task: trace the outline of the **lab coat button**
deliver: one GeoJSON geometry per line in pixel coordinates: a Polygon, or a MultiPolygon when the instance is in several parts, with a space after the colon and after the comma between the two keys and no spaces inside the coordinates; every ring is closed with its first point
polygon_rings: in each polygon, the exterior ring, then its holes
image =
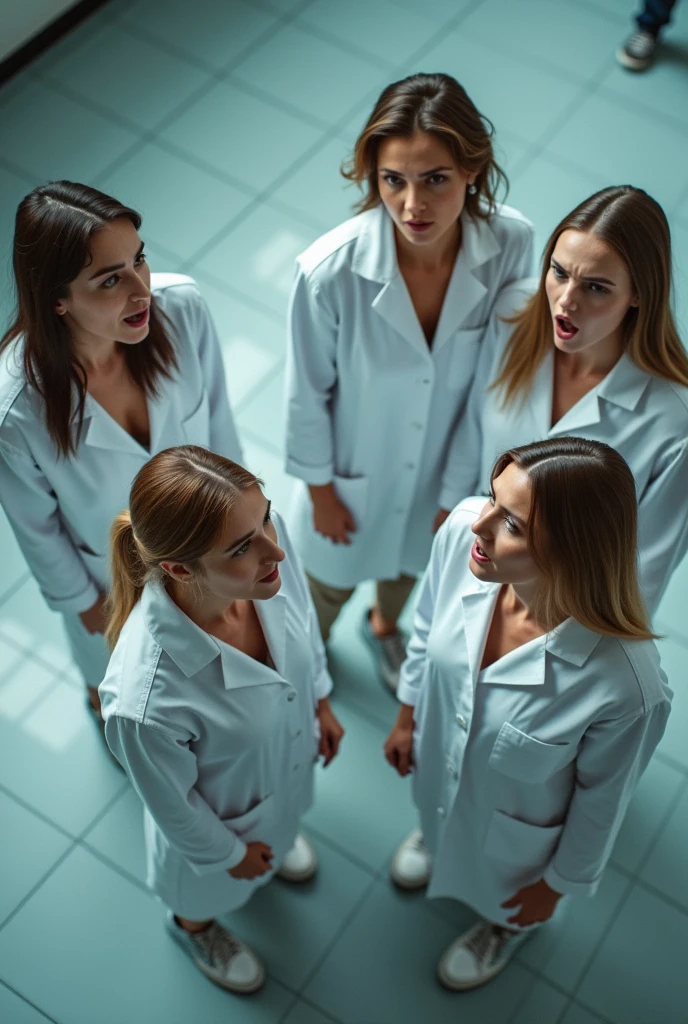
{"type": "Polygon", "coordinates": [[[287,698],[289,702],[291,702],[296,698],[296,694],[293,691],[288,694],[287,698]]]}
{"type": "Polygon", "coordinates": [[[428,378],[423,378],[422,381],[423,384],[427,384],[426,385],[431,383],[431,380],[428,378]]]}
{"type": "Polygon", "coordinates": [[[444,807],[438,807],[437,812],[440,817],[444,817],[445,815],[445,811],[444,807]]]}
{"type": "Polygon", "coordinates": [[[415,468],[415,463],[411,462],[407,462],[406,464],[405,462],[405,468],[411,470],[415,468]]]}
{"type": "Polygon", "coordinates": [[[467,729],[467,721],[465,717],[461,714],[456,714],[456,720],[457,724],[463,729],[467,729]]]}

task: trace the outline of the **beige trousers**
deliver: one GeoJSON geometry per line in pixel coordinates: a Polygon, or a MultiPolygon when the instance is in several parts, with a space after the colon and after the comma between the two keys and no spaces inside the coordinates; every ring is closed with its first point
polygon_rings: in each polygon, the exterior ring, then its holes
{"type": "MultiPolygon", "coordinates": [[[[329,586],[306,573],[311,593],[318,617],[321,632],[324,642],[328,639],[331,628],[343,606],[353,594],[355,588],[338,588],[329,586]]],[[[396,579],[376,582],[376,602],[381,615],[387,622],[396,623],[407,600],[416,582],[416,577],[401,575],[396,579]]]]}

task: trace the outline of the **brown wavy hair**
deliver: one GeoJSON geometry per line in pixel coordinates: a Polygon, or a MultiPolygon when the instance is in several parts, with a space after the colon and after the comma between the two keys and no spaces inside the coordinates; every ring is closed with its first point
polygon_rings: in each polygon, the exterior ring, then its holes
{"type": "MultiPolygon", "coordinates": [[[[13,248],[13,265],[16,293],[16,313],[12,324],[0,340],[0,354],[18,339],[23,339],[23,370],[27,381],[41,397],[48,431],[60,455],[65,457],[76,452],[82,430],[87,387],[86,372],[74,355],[68,329],[54,308],[58,300],[68,296],[70,284],[91,261],[90,242],[94,234],[116,220],[126,217],[138,231],[142,222],[140,214],[111,197],[88,186],[63,180],[49,183],[35,189],[21,201],[17,210],[13,248]]],[[[169,377],[178,364],[168,332],[171,326],[153,298],[150,308],[150,329],[144,343],[122,346],[128,372],[148,397],[155,394],[159,377],[169,377]]]]}
{"type": "Polygon", "coordinates": [[[114,648],[124,623],[140,598],[147,580],[164,578],[160,563],[166,560],[181,562],[192,568],[218,543],[239,493],[262,481],[242,466],[202,447],[189,445],[166,449],[153,456],[140,470],[134,480],[130,494],[130,507],[116,517],[111,530],[110,556],[112,584],[106,604],[108,620],[105,637],[110,649],[114,648]]]}
{"type": "Polygon", "coordinates": [[[499,373],[490,389],[502,389],[504,404],[510,404],[518,397],[525,399],[540,364],[552,345],[552,320],[545,284],[555,246],[562,233],[568,230],[590,232],[615,250],[627,265],[638,307],[629,307],[622,325],[624,348],[629,357],[641,370],[683,386],[688,386],[688,356],[681,342],[672,311],[672,266],[670,229],[662,207],[642,189],[625,185],[605,188],[585,200],[558,224],[546,245],[538,290],[521,312],[506,321],[515,325],[505,351],[499,373]]]}
{"type": "Polygon", "coordinates": [[[562,437],[544,440],[509,450],[496,459],[491,476],[492,481],[512,462],[528,473],[532,491],[527,537],[529,551],[545,582],[533,609],[536,619],[549,630],[570,617],[596,633],[627,639],[657,639],[650,627],[638,580],[637,559],[637,499],[633,475],[622,455],[606,444],[577,437],[562,437]]]}
{"type": "Polygon", "coordinates": [[[456,164],[466,172],[476,174],[475,194],[466,193],[465,208],[470,216],[487,219],[496,210],[496,193],[501,186],[508,192],[508,179],[496,161],[493,149],[494,128],[491,122],[479,112],[461,85],[450,75],[419,73],[389,85],[381,94],[363,130],[356,141],[353,158],[340,169],[343,176],[363,188],[367,185],[366,193],[353,209],[360,213],[380,205],[377,169],[378,153],[382,140],[392,137],[409,137],[418,132],[426,132],[435,136],[450,152],[456,164]]]}

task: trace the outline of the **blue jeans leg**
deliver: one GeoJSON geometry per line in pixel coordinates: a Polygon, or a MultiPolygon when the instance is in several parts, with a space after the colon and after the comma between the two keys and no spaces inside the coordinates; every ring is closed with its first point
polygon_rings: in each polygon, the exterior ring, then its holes
{"type": "Polygon", "coordinates": [[[677,2],[677,0],[645,0],[644,6],[642,12],[636,17],[636,21],[639,28],[656,36],[662,28],[668,24],[670,20],[672,10],[677,2]]]}

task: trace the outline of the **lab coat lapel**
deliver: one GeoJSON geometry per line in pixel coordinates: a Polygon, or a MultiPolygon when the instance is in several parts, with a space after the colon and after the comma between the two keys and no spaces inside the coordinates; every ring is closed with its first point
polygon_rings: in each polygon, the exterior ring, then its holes
{"type": "Polygon", "coordinates": [[[545,680],[547,640],[547,634],[534,639],[510,652],[486,668],[481,680],[481,684],[498,685],[505,685],[518,687],[543,685],[545,680]]]}
{"type": "Polygon", "coordinates": [[[483,264],[500,252],[500,246],[488,223],[464,215],[461,220],[462,234],[461,246],[446,293],[433,343],[433,351],[438,351],[469,319],[471,314],[487,293],[487,287],[473,273],[474,269],[483,264]]]}
{"type": "Polygon", "coordinates": [[[396,276],[390,281],[385,284],[372,303],[373,310],[379,315],[397,332],[416,349],[429,359],[429,349],[405,283],[398,270],[396,276]]]}
{"type": "Polygon", "coordinates": [[[157,393],[148,397],[148,407],[150,434],[150,448],[151,454],[176,445],[182,443],[184,439],[181,430],[181,424],[177,422],[169,422],[173,408],[173,403],[171,399],[171,390],[179,386],[179,382],[169,378],[160,377],[157,381],[157,393]]]}
{"type": "MultiPolygon", "coordinates": [[[[534,423],[535,432],[534,436],[539,438],[546,437],[551,427],[553,392],[553,353],[549,350],[537,369],[532,385],[529,390],[526,401],[530,415],[534,423]]],[[[518,403],[522,400],[518,397],[514,400],[518,403]]]]}
{"type": "Polygon", "coordinates": [[[276,671],[284,678],[287,670],[286,659],[286,597],[282,592],[278,592],[274,597],[264,601],[255,601],[255,607],[263,628],[266,640],[276,671]]]}
{"type": "Polygon", "coordinates": [[[143,456],[148,457],[147,451],[99,405],[91,395],[86,395],[84,419],[89,421],[82,436],[82,443],[92,447],[132,454],[139,457],[143,456]]]}
{"type": "Polygon", "coordinates": [[[480,666],[489,628],[498,594],[500,589],[499,585],[478,585],[478,589],[461,596],[462,601],[467,652],[472,681],[475,686],[480,670],[480,666]]]}

